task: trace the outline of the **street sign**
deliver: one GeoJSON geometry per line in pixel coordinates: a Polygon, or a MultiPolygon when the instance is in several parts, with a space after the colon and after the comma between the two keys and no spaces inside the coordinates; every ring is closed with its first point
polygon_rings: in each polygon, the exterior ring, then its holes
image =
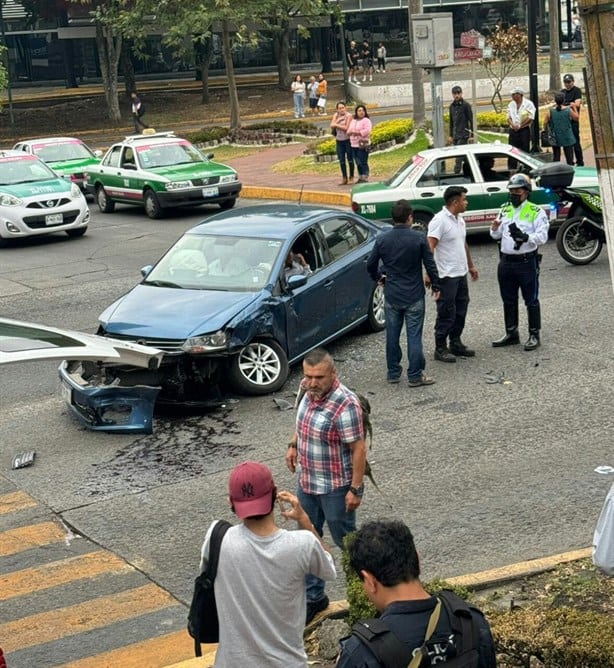
{"type": "Polygon", "coordinates": [[[479,48],[483,48],[484,42],[484,37],[476,29],[472,29],[469,31],[461,33],[460,38],[460,43],[461,47],[472,48],[476,49],[479,48]]]}
{"type": "Polygon", "coordinates": [[[477,48],[455,48],[454,51],[454,60],[473,60],[482,58],[483,53],[481,49],[477,48]]]}

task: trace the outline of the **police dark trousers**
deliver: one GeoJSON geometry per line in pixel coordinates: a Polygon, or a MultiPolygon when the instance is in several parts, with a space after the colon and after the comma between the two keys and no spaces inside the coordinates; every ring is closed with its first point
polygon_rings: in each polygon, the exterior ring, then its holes
{"type": "Polygon", "coordinates": [[[468,287],[467,275],[457,277],[448,277],[440,278],[440,296],[436,303],[437,307],[437,315],[435,327],[435,339],[437,348],[447,348],[447,336],[451,339],[460,339],[465,325],[466,316],[470,299],[468,287]]]}
{"type": "Polygon", "coordinates": [[[529,333],[538,336],[541,326],[540,305],[538,297],[539,285],[539,255],[535,252],[518,255],[501,254],[497,273],[501,296],[503,303],[506,332],[512,332],[518,329],[518,291],[520,290],[527,309],[529,333]]]}

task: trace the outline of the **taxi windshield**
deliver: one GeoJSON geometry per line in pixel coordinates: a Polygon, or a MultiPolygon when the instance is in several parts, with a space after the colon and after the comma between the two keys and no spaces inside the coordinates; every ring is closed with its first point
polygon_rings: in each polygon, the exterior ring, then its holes
{"type": "Polygon", "coordinates": [[[46,162],[55,162],[87,159],[94,157],[91,152],[83,143],[76,141],[70,142],[33,145],[33,152],[42,160],[46,162]]]}
{"type": "Polygon", "coordinates": [[[54,172],[38,159],[31,157],[19,158],[0,159],[0,185],[12,185],[31,182],[44,181],[58,178],[54,172]]]}
{"type": "Polygon", "coordinates": [[[179,165],[179,164],[200,163],[207,161],[203,156],[194,146],[187,142],[184,141],[180,142],[155,144],[137,147],[137,153],[142,164],[145,169],[156,168],[179,165]]]}

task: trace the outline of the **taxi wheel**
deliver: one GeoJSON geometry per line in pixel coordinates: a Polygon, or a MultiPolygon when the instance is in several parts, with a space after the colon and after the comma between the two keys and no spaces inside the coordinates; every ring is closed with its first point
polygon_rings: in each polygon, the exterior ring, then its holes
{"type": "Polygon", "coordinates": [[[66,230],[66,234],[70,237],[73,238],[77,238],[82,236],[86,233],[87,229],[87,226],[84,227],[76,229],[66,230]]]}
{"type": "Polygon", "coordinates": [[[222,210],[227,210],[231,209],[235,206],[236,202],[236,198],[232,198],[221,201],[219,205],[222,210]]]}
{"type": "Polygon", "coordinates": [[[288,376],[289,368],[286,354],[278,343],[271,339],[262,339],[253,341],[242,348],[240,352],[231,358],[229,374],[231,384],[235,390],[243,394],[252,395],[262,395],[277,391],[283,386],[288,376]]]}
{"type": "Polygon", "coordinates": [[[417,229],[426,233],[427,232],[429,223],[432,218],[432,215],[429,215],[423,212],[418,212],[414,214],[412,228],[417,229]]]}
{"type": "Polygon", "coordinates": [[[98,185],[96,188],[96,201],[99,208],[101,212],[106,213],[112,213],[115,208],[115,202],[109,198],[107,194],[102,185],[98,185]]]}
{"type": "Polygon", "coordinates": [[[163,213],[162,207],[160,205],[157,197],[155,193],[151,190],[146,190],[144,194],[144,205],[145,211],[148,217],[152,219],[158,219],[162,217],[163,213]]]}

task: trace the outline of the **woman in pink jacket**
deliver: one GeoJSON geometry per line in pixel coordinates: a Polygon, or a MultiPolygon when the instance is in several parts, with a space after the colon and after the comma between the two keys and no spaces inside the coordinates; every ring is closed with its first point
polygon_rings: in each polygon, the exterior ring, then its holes
{"type": "Polygon", "coordinates": [[[370,144],[370,137],[372,125],[365,106],[363,105],[358,105],[355,110],[354,116],[348,128],[347,133],[350,139],[354,160],[356,164],[359,177],[357,183],[368,182],[369,172],[368,159],[370,144]]]}

